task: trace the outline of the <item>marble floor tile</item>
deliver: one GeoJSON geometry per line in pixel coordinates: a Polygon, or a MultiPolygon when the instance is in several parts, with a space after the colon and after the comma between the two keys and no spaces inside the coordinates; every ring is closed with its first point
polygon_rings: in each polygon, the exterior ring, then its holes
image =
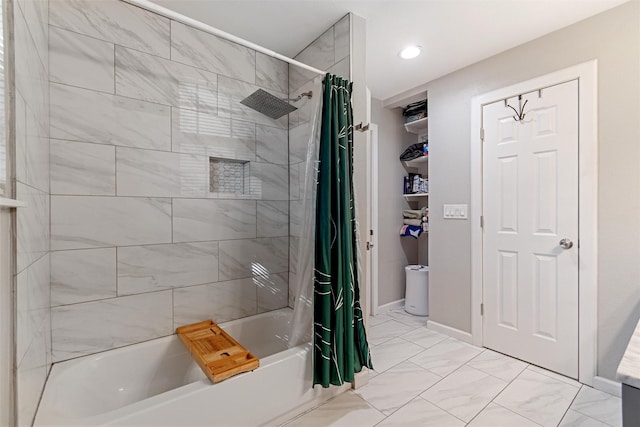
{"type": "Polygon", "coordinates": [[[463,427],[465,423],[423,399],[418,397],[382,421],[378,426],[383,427],[397,426],[398,427],[414,426],[429,427],[463,427]]]}
{"type": "Polygon", "coordinates": [[[565,383],[571,385],[575,387],[580,387],[583,385],[576,380],[560,374],[544,369],[534,365],[530,365],[526,368],[529,370],[549,377],[565,383]]]}
{"type": "Polygon", "coordinates": [[[570,409],[614,427],[618,427],[622,426],[622,416],[621,399],[617,397],[592,388],[584,385],[580,390],[577,396],[571,405],[570,409]]]}
{"type": "Polygon", "coordinates": [[[473,368],[463,366],[445,378],[437,384],[421,394],[421,397],[433,403],[457,417],[467,422],[471,421],[495,396],[507,386],[507,382],[499,379],[473,368]]]}
{"type": "Polygon", "coordinates": [[[466,365],[477,369],[508,382],[512,380],[520,374],[528,365],[528,364],[517,359],[486,349],[480,354],[466,364],[466,365]]]}
{"type": "Polygon", "coordinates": [[[387,313],[383,313],[374,316],[370,316],[369,319],[369,327],[372,327],[388,321],[392,319],[391,318],[387,313]]]}
{"type": "Polygon", "coordinates": [[[422,347],[399,338],[395,338],[382,344],[375,346],[371,348],[371,356],[374,370],[379,373],[383,372],[392,367],[400,363],[424,350],[422,347]]]}
{"type": "Polygon", "coordinates": [[[427,324],[428,320],[428,316],[415,316],[408,313],[402,307],[397,309],[391,310],[388,313],[389,316],[396,320],[409,326],[419,327],[427,324]]]}
{"type": "Polygon", "coordinates": [[[494,403],[491,403],[467,425],[470,427],[538,427],[540,425],[494,403]]]}
{"type": "Polygon", "coordinates": [[[286,427],[293,427],[297,426],[304,427],[344,426],[353,427],[363,427],[374,426],[384,419],[384,415],[378,411],[354,393],[350,391],[348,391],[332,399],[323,405],[307,413],[287,424],[286,427]]]}
{"type": "Polygon", "coordinates": [[[384,414],[389,415],[410,401],[437,382],[441,380],[441,378],[430,372],[410,362],[405,361],[371,379],[367,385],[356,391],[356,393],[384,414]]]}
{"type": "Polygon", "coordinates": [[[560,423],[558,427],[609,427],[608,425],[588,416],[575,411],[570,409],[566,414],[560,423]]]}
{"type": "Polygon", "coordinates": [[[521,415],[543,426],[557,426],[579,390],[579,388],[561,381],[528,369],[526,369],[495,399],[496,403],[521,415]]]}
{"type": "Polygon", "coordinates": [[[440,376],[446,376],[480,353],[482,349],[462,342],[452,338],[449,338],[433,346],[412,358],[411,361],[431,371],[440,376]]]}
{"type": "Polygon", "coordinates": [[[425,348],[428,348],[445,340],[449,337],[445,335],[431,330],[430,330],[425,327],[420,327],[422,328],[415,329],[401,336],[404,339],[419,345],[425,348]]]}
{"type": "Polygon", "coordinates": [[[371,327],[370,328],[367,335],[368,342],[375,345],[382,343],[402,335],[412,330],[413,328],[404,324],[391,319],[390,321],[371,327]]]}

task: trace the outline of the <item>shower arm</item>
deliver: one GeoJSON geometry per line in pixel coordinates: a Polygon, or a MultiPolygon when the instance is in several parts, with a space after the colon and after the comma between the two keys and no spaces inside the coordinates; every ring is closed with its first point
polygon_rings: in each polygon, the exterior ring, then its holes
{"type": "Polygon", "coordinates": [[[304,97],[311,99],[313,95],[313,91],[309,91],[307,92],[302,93],[296,98],[287,98],[283,100],[291,102],[296,102],[300,100],[304,97]]]}

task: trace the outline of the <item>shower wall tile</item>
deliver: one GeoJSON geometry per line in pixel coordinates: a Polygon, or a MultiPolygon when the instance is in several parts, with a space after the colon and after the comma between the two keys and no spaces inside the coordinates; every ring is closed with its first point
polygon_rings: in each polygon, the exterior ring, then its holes
{"type": "Polygon", "coordinates": [[[16,360],[19,364],[24,357],[29,347],[49,316],[49,284],[50,264],[49,255],[47,254],[40,258],[30,266],[17,275],[16,290],[16,296],[18,303],[16,306],[16,360]]]}
{"type": "MultiPolygon", "coordinates": [[[[296,56],[295,59],[303,63],[322,70],[326,70],[330,67],[335,64],[335,52],[334,27],[331,27],[296,56]]],[[[296,66],[291,66],[289,72],[289,92],[292,93],[303,86],[304,84],[318,76],[318,74],[301,68],[296,66]]]]}
{"type": "Polygon", "coordinates": [[[173,199],[173,242],[188,242],[233,239],[256,238],[256,202],[251,200],[222,200],[200,199],[173,199]]]}
{"type": "Polygon", "coordinates": [[[340,61],[350,55],[350,21],[348,13],[339,21],[334,25],[334,48],[335,46],[334,62],[336,63],[340,61]]]}
{"type": "Polygon", "coordinates": [[[50,1],[49,21],[50,25],[62,28],[137,50],[166,58],[170,58],[170,28],[169,19],[119,0],[103,0],[99,1],[91,0],[50,1]]]}
{"type": "Polygon", "coordinates": [[[296,273],[298,269],[297,266],[297,261],[299,258],[300,238],[292,235],[289,239],[289,244],[290,264],[289,269],[291,273],[296,273]]]}
{"type": "Polygon", "coordinates": [[[27,207],[16,210],[17,272],[15,293],[16,363],[15,377],[16,387],[16,425],[27,425],[32,424],[50,365],[50,338],[49,231],[49,98],[48,79],[49,69],[48,44],[48,0],[17,0],[6,12],[13,12],[4,21],[12,24],[12,34],[11,47],[13,76],[2,73],[13,93],[15,101],[15,116],[9,118],[15,119],[15,158],[16,198],[27,202],[27,207]]]}
{"type": "Polygon", "coordinates": [[[57,307],[52,309],[52,352],[54,362],[68,359],[168,335],[173,334],[172,315],[172,291],[162,291],[98,301],[57,307]]]}
{"type": "Polygon", "coordinates": [[[115,156],[115,147],[107,145],[94,144],[61,140],[51,139],[50,165],[51,169],[51,194],[85,195],[115,195],[115,173],[116,169],[115,156]]]}
{"type": "Polygon", "coordinates": [[[44,192],[49,192],[49,157],[50,151],[48,134],[46,131],[48,117],[39,117],[34,109],[26,107],[26,142],[24,154],[26,175],[27,179],[25,183],[44,192]]]}
{"type": "MultiPolygon", "coordinates": [[[[308,141],[311,134],[312,125],[315,121],[316,113],[318,113],[318,120],[319,120],[322,112],[320,111],[321,103],[317,100],[302,100],[297,103],[299,108],[294,113],[290,114],[289,121],[289,130],[302,125],[307,125],[305,141],[308,141]]],[[[317,77],[314,79],[309,81],[304,85],[291,95],[312,91],[322,97],[322,89],[321,78],[317,77]]],[[[317,126],[314,130],[319,133],[320,129],[317,126]]]]}
{"type": "Polygon", "coordinates": [[[288,304],[288,272],[283,273],[273,274],[262,276],[258,276],[254,277],[254,282],[257,288],[257,309],[258,313],[275,310],[286,307],[288,304]]]}
{"type": "Polygon", "coordinates": [[[302,197],[301,192],[304,186],[305,174],[305,163],[296,163],[289,166],[289,172],[290,200],[298,200],[302,197]]]}
{"type": "Polygon", "coordinates": [[[288,222],[289,218],[289,201],[257,201],[257,237],[278,237],[287,236],[289,232],[289,226],[288,222]]]}
{"type": "Polygon", "coordinates": [[[55,27],[51,27],[49,34],[50,68],[49,80],[55,82],[103,92],[114,93],[115,82],[114,73],[114,44],[55,27]]]}
{"type": "Polygon", "coordinates": [[[118,294],[122,295],[139,293],[214,282],[218,281],[218,242],[138,246],[118,248],[118,294]]]}
{"type": "Polygon", "coordinates": [[[288,271],[288,241],[289,237],[280,237],[276,238],[270,238],[235,240],[220,241],[219,270],[220,280],[225,280],[236,279],[259,276],[266,276],[278,273],[288,271]]]}
{"type": "Polygon", "coordinates": [[[171,243],[171,200],[163,198],[99,197],[80,196],[51,196],[51,246],[53,250],[91,248],[162,243],[171,243]]]}
{"type": "MultiPolygon", "coordinates": [[[[286,115],[276,120],[273,119],[240,103],[244,99],[260,88],[258,86],[220,75],[218,81],[218,114],[222,117],[230,117],[233,119],[247,121],[268,126],[284,128],[288,128],[288,119],[286,115]]],[[[268,89],[266,91],[281,99],[288,98],[287,94],[268,89]]]]}
{"type": "Polygon", "coordinates": [[[27,204],[27,208],[19,210],[16,215],[17,221],[17,272],[22,271],[49,251],[49,194],[18,182],[16,185],[16,199],[23,201],[27,204]]]}
{"type": "Polygon", "coordinates": [[[28,426],[32,425],[42,392],[43,391],[50,366],[50,322],[48,319],[35,334],[28,348],[18,366],[18,374],[16,380],[17,410],[17,421],[16,425],[23,426],[28,426]]]}
{"type": "Polygon", "coordinates": [[[251,166],[251,194],[263,200],[289,200],[288,166],[286,166],[267,163],[253,163],[251,166]]]}
{"type": "Polygon", "coordinates": [[[28,23],[29,29],[37,54],[38,58],[47,70],[49,63],[48,34],[48,30],[49,0],[18,0],[17,3],[26,23],[28,23]]]}
{"type": "Polygon", "coordinates": [[[166,59],[122,47],[116,46],[115,54],[116,70],[116,94],[146,101],[164,104],[172,106],[216,113],[217,109],[217,75],[212,73],[166,59]]]}
{"type": "Polygon", "coordinates": [[[172,151],[177,152],[190,153],[230,159],[238,159],[251,161],[255,160],[256,144],[256,132],[254,123],[232,120],[228,117],[220,117],[214,114],[199,112],[191,110],[172,108],[172,151]]]}
{"type": "Polygon", "coordinates": [[[292,164],[299,163],[303,163],[306,161],[307,151],[309,140],[310,126],[307,124],[303,124],[292,128],[289,131],[289,162],[292,164]]]}
{"type": "Polygon", "coordinates": [[[51,138],[61,139],[170,151],[171,143],[170,107],[153,103],[52,83],[51,88],[51,138]]]}
{"type": "Polygon", "coordinates": [[[285,165],[288,163],[288,131],[285,129],[261,125],[256,125],[256,160],[260,162],[264,162],[285,165]]]}
{"type": "Polygon", "coordinates": [[[349,79],[350,71],[350,57],[348,56],[328,69],[329,72],[338,76],[340,76],[346,79],[349,79]]]}
{"type": "Polygon", "coordinates": [[[95,249],[60,251],[51,251],[51,307],[112,298],[116,296],[116,248],[95,249]]]}
{"type": "Polygon", "coordinates": [[[208,174],[209,163],[208,158],[204,156],[118,147],[116,151],[117,171],[117,195],[123,196],[173,197],[182,196],[206,196],[208,192],[209,179],[208,174]]]}
{"type": "Polygon", "coordinates": [[[171,60],[178,62],[251,83],[255,83],[256,67],[256,56],[255,51],[175,21],[171,21],[171,60]]]}
{"type": "Polygon", "coordinates": [[[219,323],[257,314],[257,305],[256,286],[252,278],[237,280],[173,289],[174,311],[174,328],[185,325],[209,319],[219,323]]]}
{"type": "Polygon", "coordinates": [[[285,93],[288,92],[288,63],[268,55],[256,51],[256,85],[266,88],[285,93]]]}
{"type": "Polygon", "coordinates": [[[293,236],[301,237],[304,214],[303,200],[291,200],[290,203],[290,234],[293,236]]]}

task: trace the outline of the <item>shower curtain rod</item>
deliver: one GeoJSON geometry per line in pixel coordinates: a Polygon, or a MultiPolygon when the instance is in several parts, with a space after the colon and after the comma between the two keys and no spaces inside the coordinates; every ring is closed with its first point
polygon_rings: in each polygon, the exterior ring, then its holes
{"type": "Polygon", "coordinates": [[[310,66],[266,48],[216,28],[194,19],[188,17],[154,3],[148,0],[122,0],[128,3],[140,7],[168,18],[193,27],[208,33],[225,39],[262,53],[271,56],[288,63],[324,76],[326,72],[310,66]]]}

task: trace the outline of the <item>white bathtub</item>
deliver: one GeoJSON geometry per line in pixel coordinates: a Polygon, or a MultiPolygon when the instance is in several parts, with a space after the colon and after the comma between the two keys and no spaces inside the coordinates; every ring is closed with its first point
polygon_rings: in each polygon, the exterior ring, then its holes
{"type": "Polygon", "coordinates": [[[260,359],[260,367],[252,372],[241,374],[214,385],[205,376],[175,335],[55,364],[52,369],[36,417],[34,426],[82,426],[105,425],[136,426],[253,426],[279,423],[345,390],[347,386],[324,389],[311,387],[311,344],[287,349],[287,331],[292,312],[289,308],[276,311],[225,323],[222,327],[260,359]]]}

